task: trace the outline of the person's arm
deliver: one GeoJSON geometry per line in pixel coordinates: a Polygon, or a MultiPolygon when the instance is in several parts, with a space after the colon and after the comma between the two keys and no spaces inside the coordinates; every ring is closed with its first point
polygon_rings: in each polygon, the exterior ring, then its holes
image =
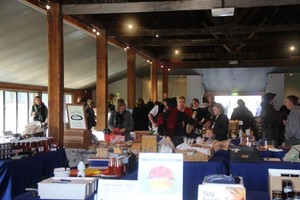
{"type": "Polygon", "coordinates": [[[158,125],[154,120],[154,115],[155,117],[158,112],[158,107],[156,104],[148,114],[149,121],[150,121],[153,127],[158,127],[158,125]]]}
{"type": "Polygon", "coordinates": [[[126,111],[124,118],[125,116],[125,131],[132,131],[134,127],[134,124],[132,114],[128,111],[126,111]]]}
{"type": "Polygon", "coordinates": [[[116,128],[114,124],[115,112],[113,111],[110,116],[108,122],[108,127],[110,130],[111,131],[115,128],[116,128]]]}
{"type": "Polygon", "coordinates": [[[299,128],[300,123],[299,125],[300,119],[300,113],[297,113],[292,111],[289,115],[286,123],[285,134],[288,137],[293,137],[297,135],[297,131],[299,131],[300,127],[299,128]]]}

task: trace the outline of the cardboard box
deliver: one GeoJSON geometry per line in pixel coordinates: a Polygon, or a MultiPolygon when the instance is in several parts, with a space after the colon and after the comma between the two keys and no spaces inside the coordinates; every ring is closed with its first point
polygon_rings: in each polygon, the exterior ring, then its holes
{"type": "Polygon", "coordinates": [[[234,146],[236,147],[229,148],[228,153],[229,151],[229,157],[231,162],[260,162],[260,151],[253,147],[241,146],[234,146]]]}
{"type": "MultiPolygon", "coordinates": [[[[195,162],[207,162],[213,155],[213,154],[210,156],[200,152],[194,149],[187,149],[185,150],[175,149],[175,153],[182,153],[184,158],[184,161],[195,162]]],[[[213,152],[212,150],[211,152],[213,152]]]]}
{"type": "Polygon", "coordinates": [[[299,191],[300,189],[300,178],[298,177],[282,177],[281,174],[295,174],[300,175],[300,170],[282,169],[269,169],[268,172],[268,183],[269,194],[270,200],[272,200],[272,192],[273,190],[277,190],[281,191],[282,189],[282,180],[291,180],[292,182],[292,186],[294,191],[297,190],[299,191]]]}
{"type": "Polygon", "coordinates": [[[207,178],[208,177],[205,177],[203,183],[198,186],[198,200],[218,200],[237,199],[242,199],[246,200],[246,189],[244,188],[243,181],[242,177],[240,177],[241,181],[237,184],[228,184],[214,183],[210,183],[206,182],[207,178]]]}
{"type": "Polygon", "coordinates": [[[74,199],[72,200],[79,199],[83,199],[87,198],[95,193],[97,189],[97,179],[95,178],[86,178],[68,177],[64,177],[63,179],[60,177],[53,177],[44,180],[38,183],[38,193],[41,199],[74,199]]]}
{"type": "Polygon", "coordinates": [[[157,152],[157,136],[149,135],[143,135],[142,138],[142,152],[149,152],[153,153],[157,152]]]}
{"type": "Polygon", "coordinates": [[[134,142],[139,143],[143,142],[142,141],[143,134],[144,135],[149,135],[150,133],[150,131],[134,131],[135,135],[135,137],[134,142]]]}
{"type": "Polygon", "coordinates": [[[91,143],[91,138],[92,134],[91,130],[85,130],[65,129],[64,132],[64,146],[67,148],[73,148],[88,149],[88,147],[91,143]]]}

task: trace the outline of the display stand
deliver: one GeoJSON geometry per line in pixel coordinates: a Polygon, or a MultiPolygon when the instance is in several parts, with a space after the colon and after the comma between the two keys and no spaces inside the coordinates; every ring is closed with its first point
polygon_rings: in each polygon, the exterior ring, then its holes
{"type": "Polygon", "coordinates": [[[69,148],[74,148],[87,149],[88,147],[91,143],[91,137],[92,133],[91,130],[83,130],[69,129],[65,129],[64,132],[64,147],[69,148]]]}
{"type": "Polygon", "coordinates": [[[69,129],[65,129],[64,132],[64,147],[69,148],[74,148],[87,149],[88,147],[91,143],[92,134],[91,130],[87,130],[87,120],[84,105],[82,104],[67,104],[67,111],[69,123],[69,129]]]}

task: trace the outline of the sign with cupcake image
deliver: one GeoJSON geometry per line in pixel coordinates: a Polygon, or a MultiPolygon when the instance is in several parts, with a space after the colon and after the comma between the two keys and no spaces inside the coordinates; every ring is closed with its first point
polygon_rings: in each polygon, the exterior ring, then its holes
{"type": "Polygon", "coordinates": [[[155,199],[157,200],[164,199],[180,200],[182,199],[183,177],[183,154],[167,154],[159,153],[161,154],[149,153],[139,153],[139,161],[138,182],[140,193],[140,197],[144,200],[151,199],[151,200],[155,199]]]}

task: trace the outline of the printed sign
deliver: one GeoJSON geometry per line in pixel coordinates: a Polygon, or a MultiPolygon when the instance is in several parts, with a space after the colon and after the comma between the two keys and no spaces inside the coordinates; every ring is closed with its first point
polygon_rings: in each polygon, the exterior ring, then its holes
{"type": "Polygon", "coordinates": [[[98,189],[97,196],[95,199],[100,200],[104,200],[125,199],[141,199],[139,198],[138,198],[137,187],[137,180],[131,181],[133,180],[111,180],[99,179],[98,182],[98,189]]]}
{"type": "Polygon", "coordinates": [[[183,180],[183,154],[155,153],[139,153],[139,162],[138,181],[141,199],[146,200],[150,199],[161,200],[169,199],[176,200],[182,200],[183,180]]]}
{"type": "Polygon", "coordinates": [[[80,104],[67,104],[67,110],[69,125],[70,125],[70,129],[87,129],[87,127],[85,111],[84,105],[80,104]]]}

